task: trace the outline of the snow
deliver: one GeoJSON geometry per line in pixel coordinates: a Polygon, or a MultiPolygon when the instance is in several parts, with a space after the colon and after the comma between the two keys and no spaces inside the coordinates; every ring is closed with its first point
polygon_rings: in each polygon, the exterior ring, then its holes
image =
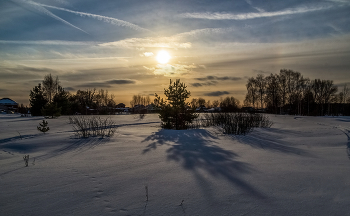
{"type": "Polygon", "coordinates": [[[159,117],[155,114],[149,114],[140,120],[137,115],[121,115],[111,116],[118,128],[114,137],[101,139],[96,137],[81,139],[75,137],[67,116],[62,116],[57,119],[47,119],[50,130],[44,135],[36,129],[43,117],[21,117],[17,115],[1,114],[0,119],[0,215],[201,215],[350,215],[350,164],[348,147],[350,147],[350,117],[310,117],[269,115],[274,124],[271,128],[260,128],[245,136],[224,135],[216,128],[212,128],[178,131],[161,129],[159,117]],[[23,158],[26,153],[30,155],[29,166],[25,168],[23,158]],[[148,189],[149,201],[146,200],[146,185],[148,189]]]}

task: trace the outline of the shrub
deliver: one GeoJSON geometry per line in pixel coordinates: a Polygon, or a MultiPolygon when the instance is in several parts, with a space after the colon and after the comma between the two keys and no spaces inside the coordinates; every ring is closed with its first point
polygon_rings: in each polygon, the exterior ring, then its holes
{"type": "Polygon", "coordinates": [[[258,113],[254,114],[250,113],[212,113],[204,115],[204,119],[201,119],[201,126],[205,127],[214,126],[218,126],[222,128],[224,133],[226,134],[245,135],[252,131],[254,128],[258,127],[267,128],[271,127],[273,123],[269,120],[268,116],[258,113]]]}
{"type": "Polygon", "coordinates": [[[92,116],[92,117],[79,116],[75,116],[73,117],[69,117],[70,122],[73,124],[73,128],[76,136],[86,138],[92,136],[99,136],[103,138],[106,136],[111,138],[114,134],[116,130],[115,123],[109,118],[104,118],[92,116]]]}

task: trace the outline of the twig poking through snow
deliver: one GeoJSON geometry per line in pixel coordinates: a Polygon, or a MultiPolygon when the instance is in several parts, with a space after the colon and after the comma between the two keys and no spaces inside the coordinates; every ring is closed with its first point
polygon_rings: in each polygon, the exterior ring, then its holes
{"type": "Polygon", "coordinates": [[[146,194],[146,201],[148,201],[148,186],[146,184],[145,188],[146,194]]]}
{"type": "Polygon", "coordinates": [[[29,155],[24,155],[23,157],[25,164],[26,167],[28,167],[29,155]]]}
{"type": "Polygon", "coordinates": [[[17,131],[20,136],[20,137],[22,141],[22,137],[19,131],[17,131]]]}
{"type": "Polygon", "coordinates": [[[183,199],[181,203],[179,206],[182,206],[184,201],[183,199]]]}

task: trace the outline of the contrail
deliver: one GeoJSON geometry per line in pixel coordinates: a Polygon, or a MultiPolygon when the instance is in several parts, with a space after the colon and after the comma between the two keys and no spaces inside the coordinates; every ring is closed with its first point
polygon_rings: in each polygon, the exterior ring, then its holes
{"type": "Polygon", "coordinates": [[[83,16],[90,17],[96,19],[101,20],[108,23],[119,26],[128,27],[135,30],[140,31],[144,31],[151,32],[150,30],[143,28],[139,26],[126,21],[120,20],[115,18],[94,14],[82,12],[70,10],[65,8],[58,7],[42,4],[36,3],[39,5],[43,7],[51,8],[68,12],[78,15],[83,16]]]}
{"type": "Polygon", "coordinates": [[[88,41],[69,41],[51,40],[43,40],[25,41],[7,40],[0,40],[0,44],[12,44],[23,45],[21,44],[30,45],[57,45],[76,46],[92,46],[100,44],[98,43],[100,42],[88,41]]]}
{"type": "Polygon", "coordinates": [[[179,17],[186,18],[208,19],[215,20],[242,20],[253,19],[257,18],[270,17],[286,15],[300,14],[303,13],[312,12],[316,11],[329,9],[333,7],[329,5],[325,6],[307,7],[292,8],[280,11],[270,12],[248,13],[239,14],[231,13],[207,13],[209,12],[203,13],[199,12],[195,13],[185,13],[178,15],[179,17]]]}
{"type": "Polygon", "coordinates": [[[26,3],[32,6],[39,11],[55,19],[64,23],[81,31],[87,34],[88,34],[87,32],[74,25],[59,17],[49,11],[45,8],[43,7],[39,4],[30,0],[11,0],[14,2],[19,3],[17,4],[26,3]]]}

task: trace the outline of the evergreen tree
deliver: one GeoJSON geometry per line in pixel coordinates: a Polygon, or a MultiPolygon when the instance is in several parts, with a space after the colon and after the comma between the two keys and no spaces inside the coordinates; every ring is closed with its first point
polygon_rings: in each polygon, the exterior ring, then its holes
{"type": "Polygon", "coordinates": [[[53,103],[57,104],[58,105],[56,106],[61,108],[61,112],[63,115],[68,114],[69,114],[70,107],[69,100],[69,92],[65,91],[61,86],[58,86],[57,91],[53,99],[53,103]]]}
{"type": "Polygon", "coordinates": [[[61,107],[57,107],[57,104],[55,103],[48,103],[48,105],[47,103],[43,109],[42,107],[41,113],[42,111],[42,115],[47,117],[56,118],[60,116],[61,114],[61,107]]]}
{"type": "Polygon", "coordinates": [[[48,126],[48,122],[44,120],[43,119],[42,123],[39,123],[40,127],[38,125],[37,128],[38,130],[44,133],[46,133],[50,128],[48,126]]]}
{"type": "Polygon", "coordinates": [[[39,116],[41,115],[41,111],[43,108],[48,102],[45,98],[44,96],[43,87],[42,89],[40,82],[37,87],[36,85],[30,92],[30,103],[31,109],[30,107],[31,115],[35,116],[39,116]]]}
{"type": "Polygon", "coordinates": [[[189,124],[199,115],[195,113],[195,110],[190,108],[190,104],[186,102],[186,99],[190,97],[190,92],[186,90],[187,86],[183,83],[180,83],[179,79],[173,83],[170,79],[170,84],[168,89],[164,89],[164,93],[167,97],[167,101],[163,101],[156,93],[154,102],[157,107],[160,108],[159,115],[162,122],[162,127],[168,129],[174,129],[178,130],[187,129],[189,124]]]}

